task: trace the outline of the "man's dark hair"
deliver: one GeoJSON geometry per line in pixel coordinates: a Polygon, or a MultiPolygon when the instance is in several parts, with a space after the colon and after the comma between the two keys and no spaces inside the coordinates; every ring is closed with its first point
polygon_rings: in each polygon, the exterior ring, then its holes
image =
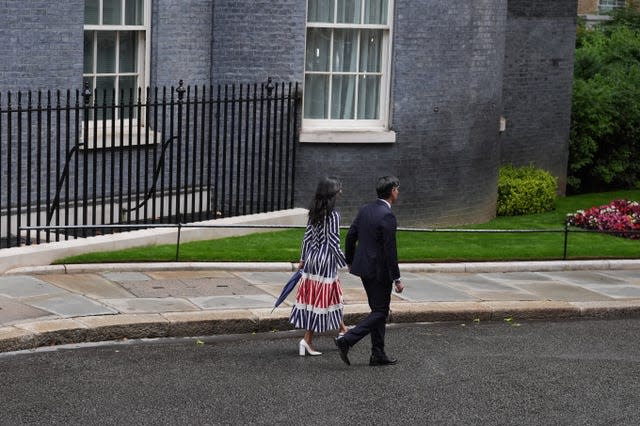
{"type": "Polygon", "coordinates": [[[376,188],[378,198],[383,199],[388,199],[391,195],[392,190],[397,187],[399,187],[399,180],[394,176],[385,176],[380,178],[379,177],[376,188]]]}

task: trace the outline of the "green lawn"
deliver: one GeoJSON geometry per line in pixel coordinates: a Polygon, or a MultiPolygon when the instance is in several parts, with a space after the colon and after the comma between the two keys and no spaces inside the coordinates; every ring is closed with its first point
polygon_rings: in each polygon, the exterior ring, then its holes
{"type": "MultiPolygon", "coordinates": [[[[405,231],[398,233],[398,253],[401,262],[505,261],[510,260],[545,260],[562,258],[564,247],[564,233],[504,233],[498,234],[482,233],[478,234],[451,232],[419,232],[405,231]]],[[[187,262],[208,261],[294,261],[298,259],[303,229],[281,231],[206,241],[181,243],[179,260],[187,262]]],[[[582,195],[558,198],[555,211],[540,214],[515,217],[500,217],[484,224],[461,227],[456,229],[557,229],[562,229],[566,214],[598,205],[606,204],[614,199],[623,198],[640,201],[640,190],[629,190],[604,193],[582,195]]],[[[588,232],[569,232],[567,259],[640,258],[640,240],[633,240],[588,232]]],[[[176,256],[176,244],[149,246],[118,251],[97,253],[89,253],[60,260],[56,263],[148,262],[157,261],[174,261],[176,256]]],[[[343,242],[346,231],[342,231],[343,242]]]]}

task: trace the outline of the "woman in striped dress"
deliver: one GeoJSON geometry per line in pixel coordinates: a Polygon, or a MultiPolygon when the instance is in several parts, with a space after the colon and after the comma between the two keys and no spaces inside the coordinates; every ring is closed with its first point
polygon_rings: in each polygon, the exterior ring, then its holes
{"type": "Polygon", "coordinates": [[[342,333],[347,332],[343,320],[343,308],[342,289],[337,274],[337,268],[346,266],[346,259],[340,247],[339,225],[340,217],[335,208],[336,198],[341,192],[341,184],[335,176],[322,179],[318,184],[314,198],[309,209],[309,217],[302,244],[301,257],[299,268],[303,271],[298,285],[296,300],[290,316],[290,322],[297,328],[302,328],[306,330],[304,337],[299,343],[299,355],[321,355],[321,352],[315,351],[312,344],[313,334],[337,329],[342,333]]]}

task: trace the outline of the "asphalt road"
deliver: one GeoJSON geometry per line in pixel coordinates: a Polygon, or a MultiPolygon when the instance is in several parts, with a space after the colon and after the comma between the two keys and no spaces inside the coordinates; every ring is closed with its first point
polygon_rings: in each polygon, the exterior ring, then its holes
{"type": "Polygon", "coordinates": [[[388,353],[400,359],[398,366],[368,367],[369,342],[365,339],[351,351],[351,368],[341,363],[331,337],[318,337],[317,348],[325,353],[320,357],[298,357],[296,344],[301,334],[287,332],[256,335],[201,338],[202,345],[195,338],[129,342],[0,354],[0,425],[34,424],[326,424],[567,425],[640,425],[640,320],[590,320],[555,322],[518,322],[516,318],[510,323],[451,323],[392,326],[387,331],[388,353]]]}

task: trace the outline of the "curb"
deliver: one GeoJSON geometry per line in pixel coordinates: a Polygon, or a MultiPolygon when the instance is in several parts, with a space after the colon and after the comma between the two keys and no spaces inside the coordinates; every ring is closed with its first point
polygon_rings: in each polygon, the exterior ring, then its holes
{"type": "MultiPolygon", "coordinates": [[[[143,314],[119,314],[55,319],[22,323],[0,328],[0,353],[33,349],[46,346],[147,338],[202,336],[218,334],[240,334],[292,330],[288,320],[290,307],[280,307],[271,314],[271,309],[239,309],[143,314]]],[[[622,301],[574,302],[547,301],[461,302],[398,302],[393,304],[388,323],[461,322],[503,321],[510,317],[509,325],[519,325],[514,321],[592,318],[640,318],[640,298],[622,301]]],[[[445,263],[400,264],[401,273],[418,272],[451,273],[531,272],[559,271],[640,269],[640,259],[612,260],[445,263]]],[[[56,265],[15,268],[3,275],[61,273],[68,274],[112,271],[123,272],[145,272],[167,270],[209,270],[291,272],[297,268],[297,263],[283,262],[241,263],[209,262],[162,263],[56,265]]],[[[356,323],[370,312],[367,304],[347,304],[345,308],[345,320],[349,323],[356,323]]]]}
{"type": "MultiPolygon", "coordinates": [[[[99,264],[69,264],[20,267],[6,271],[3,275],[62,273],[87,273],[99,271],[104,272],[129,272],[133,271],[146,272],[168,270],[216,270],[241,271],[291,272],[297,270],[297,262],[160,262],[156,263],[121,263],[99,264]]],[[[609,270],[640,269],[640,259],[613,259],[609,260],[539,261],[499,262],[428,263],[400,263],[400,272],[468,273],[515,272],[538,272],[561,271],[594,270],[609,270]]]]}
{"type": "MultiPolygon", "coordinates": [[[[231,334],[242,334],[291,330],[288,320],[289,307],[276,309],[272,315],[270,309],[182,312],[155,314],[125,314],[83,317],[26,323],[8,327],[0,328],[0,353],[34,349],[47,346],[147,338],[186,337],[231,334]]],[[[505,321],[508,326],[519,326],[518,320],[593,319],[640,318],[640,300],[634,301],[582,302],[460,302],[401,303],[394,305],[389,320],[389,324],[432,322],[468,322],[505,321]]],[[[356,323],[370,312],[366,304],[346,305],[345,320],[349,323],[356,323]]]]}

